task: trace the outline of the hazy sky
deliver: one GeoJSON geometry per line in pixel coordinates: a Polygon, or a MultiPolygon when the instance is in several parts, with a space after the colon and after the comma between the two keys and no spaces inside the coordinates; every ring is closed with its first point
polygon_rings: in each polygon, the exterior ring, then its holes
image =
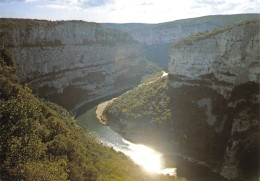
{"type": "Polygon", "coordinates": [[[254,13],[260,13],[260,0],[0,0],[0,16],[3,17],[27,18],[56,20],[81,20],[99,22],[130,23],[131,22],[156,23],[170,21],[187,18],[209,15],[222,14],[254,13]]]}

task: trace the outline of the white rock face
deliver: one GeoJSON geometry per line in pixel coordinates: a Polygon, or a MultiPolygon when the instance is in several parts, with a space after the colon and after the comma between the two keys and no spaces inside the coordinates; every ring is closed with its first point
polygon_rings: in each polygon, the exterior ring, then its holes
{"type": "MultiPolygon", "coordinates": [[[[238,26],[216,34],[204,39],[192,41],[192,45],[173,46],[169,51],[169,70],[170,74],[184,76],[190,79],[198,79],[202,76],[213,74],[218,82],[226,83],[228,85],[236,85],[244,83],[248,81],[259,82],[260,72],[259,42],[260,38],[259,29],[259,22],[255,22],[238,26]]],[[[223,90],[221,94],[226,94],[225,92],[229,86],[226,86],[227,88],[223,90]]]]}
{"type": "Polygon", "coordinates": [[[192,34],[216,28],[230,24],[241,22],[254,19],[259,18],[259,15],[255,14],[240,14],[236,15],[217,15],[186,19],[178,20],[172,22],[168,22],[156,24],[115,24],[104,24],[104,26],[114,28],[120,29],[124,31],[129,32],[134,39],[139,41],[146,45],[164,44],[176,42],[177,41],[192,34]]]}
{"type": "Polygon", "coordinates": [[[203,23],[205,24],[199,24],[199,23],[194,26],[191,26],[185,27],[181,24],[175,24],[177,25],[174,24],[168,27],[166,26],[151,27],[147,27],[141,31],[139,30],[135,30],[129,33],[137,40],[142,42],[147,45],[170,43],[175,42],[191,34],[197,33],[197,32],[209,30],[214,28],[218,26],[210,24],[203,23]]]}
{"type": "Polygon", "coordinates": [[[238,14],[234,15],[216,15],[185,19],[177,20],[175,21],[156,24],[147,24],[133,23],[119,24],[107,23],[101,24],[106,27],[118,29],[127,32],[136,40],[141,42],[146,58],[157,63],[160,66],[165,69],[168,69],[168,50],[171,44],[178,41],[183,38],[195,33],[201,32],[224,26],[231,24],[259,18],[259,14],[238,14]]]}
{"type": "MultiPolygon", "coordinates": [[[[216,131],[210,132],[217,135],[212,142],[216,141],[218,135],[226,135],[217,144],[224,149],[222,153],[224,159],[219,164],[217,169],[220,175],[229,180],[245,180],[248,175],[247,170],[243,167],[250,167],[243,159],[250,159],[251,164],[254,165],[254,158],[250,158],[250,154],[257,158],[257,154],[254,148],[258,144],[259,134],[259,117],[256,115],[259,114],[259,105],[260,61],[259,51],[260,49],[260,20],[239,24],[207,33],[203,33],[189,37],[172,46],[169,51],[169,61],[170,85],[173,90],[182,89],[182,93],[187,89],[195,90],[185,95],[181,94],[177,96],[190,97],[203,96],[203,99],[193,100],[192,105],[197,104],[196,106],[202,110],[206,118],[208,125],[216,131]],[[217,102],[216,95],[218,95],[224,99],[222,102],[217,102]],[[216,93],[211,95],[206,93],[206,88],[216,93]],[[201,91],[193,92],[199,87],[201,91]],[[222,115],[221,119],[217,119],[222,115]]],[[[188,113],[191,110],[180,110],[188,113]]],[[[250,168],[253,173],[257,169],[250,168]]],[[[212,169],[216,169],[213,165],[212,169]]]]}
{"type": "MultiPolygon", "coordinates": [[[[15,57],[17,65],[17,71],[18,75],[22,81],[27,83],[34,90],[45,97],[57,94],[62,94],[65,88],[72,87],[87,92],[87,97],[82,98],[90,100],[119,91],[125,88],[133,86],[134,82],[138,81],[142,73],[142,66],[144,58],[139,44],[123,32],[105,29],[99,24],[82,22],[55,22],[28,20],[15,20],[9,19],[0,21],[0,28],[5,32],[4,41],[5,46],[15,57]]],[[[78,94],[74,90],[73,94],[78,94]]]]}

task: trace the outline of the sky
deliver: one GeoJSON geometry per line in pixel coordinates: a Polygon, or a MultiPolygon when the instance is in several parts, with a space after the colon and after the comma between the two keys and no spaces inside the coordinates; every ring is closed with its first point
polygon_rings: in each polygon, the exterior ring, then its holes
{"type": "Polygon", "coordinates": [[[103,23],[107,22],[114,23],[157,23],[171,21],[188,18],[220,14],[233,14],[256,13],[260,13],[260,0],[0,0],[0,17],[25,18],[36,19],[59,20],[82,20],[90,22],[96,22],[103,23]]]}

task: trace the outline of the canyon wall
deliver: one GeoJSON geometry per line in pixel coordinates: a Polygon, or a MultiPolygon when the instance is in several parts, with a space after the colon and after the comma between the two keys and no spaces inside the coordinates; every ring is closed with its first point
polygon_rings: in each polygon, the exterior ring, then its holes
{"type": "Polygon", "coordinates": [[[125,33],[118,31],[106,29],[99,24],[80,21],[59,21],[55,22],[34,20],[4,19],[0,19],[0,28],[4,34],[2,41],[4,46],[14,55],[17,65],[17,72],[20,79],[28,84],[30,88],[41,96],[51,100],[71,110],[76,110],[85,103],[92,100],[109,95],[132,86],[138,83],[142,75],[144,62],[144,56],[138,42],[134,40],[125,33]]]}
{"type": "Polygon", "coordinates": [[[259,90],[260,72],[259,40],[260,42],[259,23],[259,19],[238,24],[234,24],[226,27],[192,35],[172,45],[169,51],[169,63],[170,83],[173,105],[175,113],[172,119],[172,127],[179,132],[170,136],[181,137],[178,141],[182,149],[182,153],[201,161],[226,178],[230,180],[254,180],[258,178],[259,166],[259,114],[260,94],[259,90]]]}
{"type": "Polygon", "coordinates": [[[147,59],[155,62],[167,70],[168,60],[168,49],[171,44],[194,33],[201,32],[215,28],[221,27],[226,25],[254,19],[259,18],[259,14],[238,14],[236,15],[217,15],[186,19],[156,24],[138,24],[134,23],[130,24],[104,24],[104,26],[121,30],[127,32],[136,40],[140,41],[147,59]]]}
{"type": "Polygon", "coordinates": [[[198,80],[207,80],[212,84],[210,87],[216,90],[226,98],[229,96],[230,92],[234,86],[250,81],[255,82],[259,82],[260,77],[259,62],[259,43],[260,39],[259,34],[259,25],[258,21],[252,21],[250,22],[229,26],[224,28],[196,34],[186,38],[173,45],[170,50],[169,59],[169,70],[170,74],[186,78],[193,81],[198,80]]]}

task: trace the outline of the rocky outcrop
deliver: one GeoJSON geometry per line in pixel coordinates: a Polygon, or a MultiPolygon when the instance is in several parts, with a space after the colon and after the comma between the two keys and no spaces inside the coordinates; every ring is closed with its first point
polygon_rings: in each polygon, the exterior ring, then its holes
{"type": "Polygon", "coordinates": [[[141,42],[147,59],[151,60],[157,63],[164,68],[167,69],[168,61],[168,49],[172,43],[176,42],[183,38],[195,33],[201,32],[215,28],[221,27],[226,25],[259,18],[259,14],[240,14],[236,15],[217,15],[186,19],[156,24],[104,24],[104,26],[112,28],[116,28],[127,32],[136,40],[141,42]]]}
{"type": "Polygon", "coordinates": [[[232,122],[229,139],[224,158],[224,161],[220,171],[221,175],[222,175],[229,179],[252,180],[257,180],[259,177],[259,136],[259,119],[260,87],[260,83],[256,84],[255,82],[248,82],[240,85],[235,86],[228,100],[228,107],[229,109],[227,114],[232,122]]]}
{"type": "Polygon", "coordinates": [[[173,99],[172,105],[175,114],[172,118],[172,128],[178,131],[168,134],[177,138],[181,152],[206,163],[215,171],[230,180],[257,180],[259,169],[258,165],[259,157],[259,110],[260,98],[259,85],[260,71],[259,42],[260,38],[259,27],[260,22],[256,20],[228,26],[220,29],[216,29],[190,36],[171,46],[169,58],[169,65],[171,92],[173,99]]]}
{"type": "Polygon", "coordinates": [[[260,75],[259,62],[260,58],[259,53],[259,43],[260,39],[259,34],[259,21],[253,21],[230,26],[220,29],[210,31],[191,36],[183,40],[172,46],[170,50],[169,69],[170,74],[182,76],[190,80],[204,80],[208,79],[212,84],[211,88],[215,89],[221,94],[227,97],[234,86],[250,81],[259,82],[260,75]]]}
{"type": "Polygon", "coordinates": [[[138,42],[134,40],[125,33],[103,28],[100,24],[77,21],[59,21],[55,22],[34,20],[1,19],[0,24],[0,28],[4,33],[3,44],[15,57],[17,64],[17,71],[19,78],[42,97],[48,98],[57,103],[62,105],[71,110],[76,110],[85,103],[91,100],[108,95],[132,86],[138,83],[142,74],[144,57],[141,50],[138,42]]]}

